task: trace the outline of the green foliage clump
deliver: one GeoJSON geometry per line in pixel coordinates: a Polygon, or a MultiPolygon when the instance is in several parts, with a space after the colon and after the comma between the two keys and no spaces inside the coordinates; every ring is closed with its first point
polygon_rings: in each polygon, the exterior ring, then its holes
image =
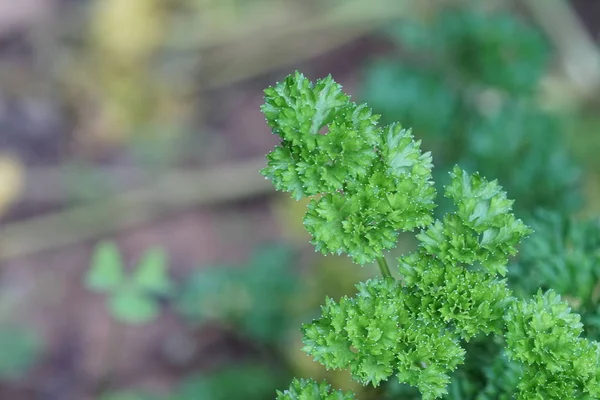
{"type": "Polygon", "coordinates": [[[538,288],[552,289],[569,301],[572,307],[582,314],[582,319],[586,322],[587,334],[596,339],[600,338],[600,319],[597,314],[600,303],[600,219],[579,221],[554,212],[537,212],[533,227],[537,233],[521,247],[519,260],[509,269],[511,285],[523,295],[534,295],[538,288]]]}
{"type": "Polygon", "coordinates": [[[541,34],[513,15],[497,13],[485,13],[474,8],[456,8],[443,10],[436,21],[431,34],[440,39],[439,48],[449,60],[467,79],[478,82],[483,85],[497,87],[513,93],[530,92],[535,89],[540,78],[544,71],[549,57],[548,46],[541,34]]]}
{"type": "Polygon", "coordinates": [[[451,182],[446,188],[446,196],[452,200],[456,208],[456,212],[445,216],[442,223],[438,221],[418,236],[427,252],[447,263],[455,263],[472,264],[477,262],[490,273],[499,273],[505,276],[508,257],[516,254],[516,245],[532,231],[511,213],[513,201],[508,199],[496,181],[488,182],[477,173],[470,175],[456,166],[451,174],[451,182]]]}
{"type": "Polygon", "coordinates": [[[579,315],[570,312],[569,306],[554,291],[550,290],[544,293],[540,291],[530,300],[523,300],[513,303],[505,318],[507,325],[506,339],[508,357],[523,364],[523,376],[519,385],[519,399],[542,398],[583,398],[589,396],[597,399],[600,395],[600,344],[580,337],[583,327],[579,315]]]}
{"type": "Polygon", "coordinates": [[[464,352],[451,332],[444,333],[444,327],[436,320],[427,320],[419,321],[421,303],[418,297],[407,292],[394,280],[390,278],[384,280],[370,280],[358,285],[358,294],[352,298],[343,297],[337,304],[329,298],[323,308],[321,318],[304,326],[304,350],[328,368],[339,369],[349,369],[356,380],[364,384],[378,385],[394,374],[400,381],[409,383],[420,388],[425,392],[442,392],[449,381],[449,373],[463,360],[464,352]]]}
{"type": "Polygon", "coordinates": [[[430,223],[435,192],[431,178],[431,156],[419,150],[419,143],[414,141],[410,132],[395,124],[382,128],[377,127],[377,119],[366,106],[352,103],[330,76],[313,84],[301,74],[297,73],[288,77],[281,83],[265,91],[265,102],[262,109],[273,132],[281,137],[282,141],[267,157],[269,166],[261,172],[271,180],[277,189],[289,191],[295,199],[313,195],[303,222],[312,235],[315,248],[324,253],[347,253],[358,264],[370,263],[383,251],[394,247],[399,231],[422,227],[430,223]],[[326,135],[320,132],[325,126],[329,129],[326,135]]]}
{"type": "Polygon", "coordinates": [[[520,211],[522,215],[543,208],[564,212],[575,210],[580,204],[580,197],[577,187],[579,180],[579,168],[572,162],[563,139],[558,118],[525,102],[516,101],[506,103],[490,114],[476,117],[471,117],[466,127],[464,154],[460,158],[458,162],[466,168],[484,170],[487,175],[496,177],[510,193],[517,193],[520,211]]]}
{"type": "Polygon", "coordinates": [[[43,340],[33,329],[17,326],[4,326],[0,328],[0,380],[15,380],[21,378],[31,370],[37,363],[42,355],[43,345],[43,340]]]}
{"type": "MultiPolygon", "coordinates": [[[[549,59],[549,47],[541,33],[511,13],[484,11],[475,7],[441,7],[428,20],[404,19],[389,28],[387,34],[397,46],[402,57],[388,56],[379,58],[366,66],[360,95],[376,112],[383,114],[385,123],[398,120],[413,128],[423,140],[423,147],[434,152],[438,171],[450,169],[457,163],[467,170],[478,171],[485,176],[494,176],[516,201],[516,214],[523,218],[540,207],[565,212],[574,211],[581,203],[581,194],[576,190],[579,184],[579,170],[566,152],[560,118],[537,106],[535,96],[549,59]]],[[[438,191],[447,181],[445,176],[439,174],[436,178],[438,191]]],[[[440,203],[439,214],[446,211],[445,204],[440,203]]]]}
{"type": "Polygon", "coordinates": [[[292,252],[288,247],[281,245],[264,245],[256,250],[247,265],[235,268],[224,266],[196,269],[182,284],[175,302],[176,309],[191,323],[198,324],[214,321],[233,326],[235,330],[245,336],[263,343],[276,343],[283,340],[285,331],[289,325],[289,308],[292,297],[298,288],[297,277],[291,272],[292,252]]]}
{"type": "Polygon", "coordinates": [[[325,382],[318,383],[310,379],[294,379],[289,388],[282,392],[283,391],[277,391],[277,400],[307,400],[311,399],[330,400],[351,400],[356,399],[352,393],[344,393],[341,391],[335,391],[325,382]]]}
{"type": "Polygon", "coordinates": [[[395,375],[399,382],[416,387],[424,399],[434,399],[447,395],[453,372],[465,359],[467,343],[492,334],[505,347],[507,359],[521,365],[516,397],[523,399],[541,398],[560,399],[578,394],[596,396],[600,388],[595,371],[599,371],[600,359],[597,343],[581,337],[582,324],[552,292],[540,293],[531,300],[515,298],[505,279],[509,257],[516,255],[519,242],[533,231],[512,213],[513,201],[508,199],[497,181],[488,181],[477,173],[470,174],[455,165],[444,191],[454,208],[438,220],[433,217],[435,191],[431,179],[431,157],[418,151],[419,145],[410,135],[393,124],[380,128],[375,123],[376,119],[364,105],[357,106],[341,93],[341,89],[330,77],[313,84],[298,72],[266,91],[264,112],[274,133],[282,136],[282,143],[268,157],[268,166],[263,172],[279,189],[289,191],[294,197],[313,196],[304,222],[317,249],[348,254],[358,265],[377,260],[384,279],[372,279],[358,285],[358,294],[338,300],[327,299],[319,318],[303,326],[304,350],[327,368],[348,369],[354,379],[364,385],[378,385],[395,375]],[[396,231],[411,231],[420,226],[418,250],[399,258],[400,280],[393,279],[384,257],[384,251],[395,247],[396,231]],[[333,169],[336,176],[345,176],[346,180],[338,182],[318,178],[330,176],[333,169]],[[354,161],[362,153],[368,154],[369,164],[361,165],[354,161]],[[340,148],[333,145],[347,130],[351,131],[340,148]],[[336,199],[325,205],[319,208],[324,199],[336,199]],[[351,213],[343,212],[349,205],[351,213]]]}

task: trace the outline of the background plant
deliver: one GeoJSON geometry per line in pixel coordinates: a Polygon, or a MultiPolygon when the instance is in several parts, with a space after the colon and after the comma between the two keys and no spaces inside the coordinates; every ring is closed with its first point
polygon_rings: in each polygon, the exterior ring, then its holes
{"type": "Polygon", "coordinates": [[[170,280],[166,270],[168,266],[165,252],[158,248],[149,249],[140,259],[134,270],[131,274],[127,274],[119,250],[113,242],[101,242],[96,247],[86,279],[86,285],[90,289],[107,295],[107,307],[111,314],[117,321],[132,324],[140,324],[149,322],[158,316],[160,312],[160,305],[159,298],[173,294],[173,284],[170,280]]]}
{"type": "Polygon", "coordinates": [[[401,121],[415,130],[423,140],[425,148],[435,151],[438,188],[448,181],[442,172],[457,163],[466,168],[496,178],[514,198],[517,215],[522,216],[538,208],[545,208],[567,213],[577,210],[581,205],[582,197],[579,189],[579,169],[568,152],[564,135],[564,117],[540,107],[537,97],[541,80],[549,66],[550,48],[544,36],[534,27],[513,13],[484,9],[475,5],[441,8],[428,20],[415,18],[402,20],[389,27],[385,34],[396,46],[398,56],[379,57],[366,66],[359,97],[384,117],[383,122],[401,121]]]}

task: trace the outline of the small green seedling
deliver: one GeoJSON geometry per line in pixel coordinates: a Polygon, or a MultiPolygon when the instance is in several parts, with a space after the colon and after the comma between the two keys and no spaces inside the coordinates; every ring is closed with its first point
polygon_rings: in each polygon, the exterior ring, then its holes
{"type": "Polygon", "coordinates": [[[130,275],[126,275],[122,257],[116,245],[111,242],[101,242],[96,247],[86,279],[86,286],[92,291],[107,294],[107,306],[112,316],[118,321],[131,324],[143,324],[151,321],[159,315],[160,311],[159,297],[172,295],[173,285],[167,273],[167,258],[165,252],[158,248],[151,248],[142,256],[136,267],[130,275]]]}

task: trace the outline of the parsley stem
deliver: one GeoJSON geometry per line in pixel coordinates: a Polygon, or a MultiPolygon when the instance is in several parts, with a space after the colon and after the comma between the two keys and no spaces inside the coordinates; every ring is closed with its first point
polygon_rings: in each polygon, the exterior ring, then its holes
{"type": "Polygon", "coordinates": [[[377,257],[377,262],[382,275],[385,278],[392,277],[388,264],[384,256],[381,256],[377,257]]]}

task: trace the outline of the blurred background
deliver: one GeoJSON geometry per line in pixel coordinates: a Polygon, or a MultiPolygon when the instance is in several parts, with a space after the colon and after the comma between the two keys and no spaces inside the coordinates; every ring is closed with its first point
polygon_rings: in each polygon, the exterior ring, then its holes
{"type": "MultiPolygon", "coordinates": [[[[0,0],[0,399],[113,400],[173,399],[178,400],[271,399],[295,377],[328,378],[336,387],[355,391],[361,399],[418,399],[416,392],[393,382],[376,389],[356,386],[344,372],[326,371],[301,352],[300,325],[317,316],[323,300],[353,294],[357,281],[376,274],[376,268],[353,266],[347,258],[316,254],[302,225],[305,204],[276,191],[259,173],[277,139],[268,129],[260,112],[263,90],[297,69],[313,80],[331,74],[357,102],[367,102],[387,122],[398,121],[413,128],[424,149],[432,150],[440,189],[453,163],[499,181],[516,201],[515,212],[537,230],[511,265],[510,281],[517,293],[528,296],[540,287],[557,289],[583,317],[589,338],[600,339],[600,123],[600,3],[593,0],[516,0],[477,2],[457,0],[0,0]]],[[[478,349],[458,372],[447,399],[511,399],[519,371],[505,359],[499,343],[483,338],[468,345],[478,349]]],[[[391,258],[414,247],[414,239],[403,235],[391,258]]]]}

